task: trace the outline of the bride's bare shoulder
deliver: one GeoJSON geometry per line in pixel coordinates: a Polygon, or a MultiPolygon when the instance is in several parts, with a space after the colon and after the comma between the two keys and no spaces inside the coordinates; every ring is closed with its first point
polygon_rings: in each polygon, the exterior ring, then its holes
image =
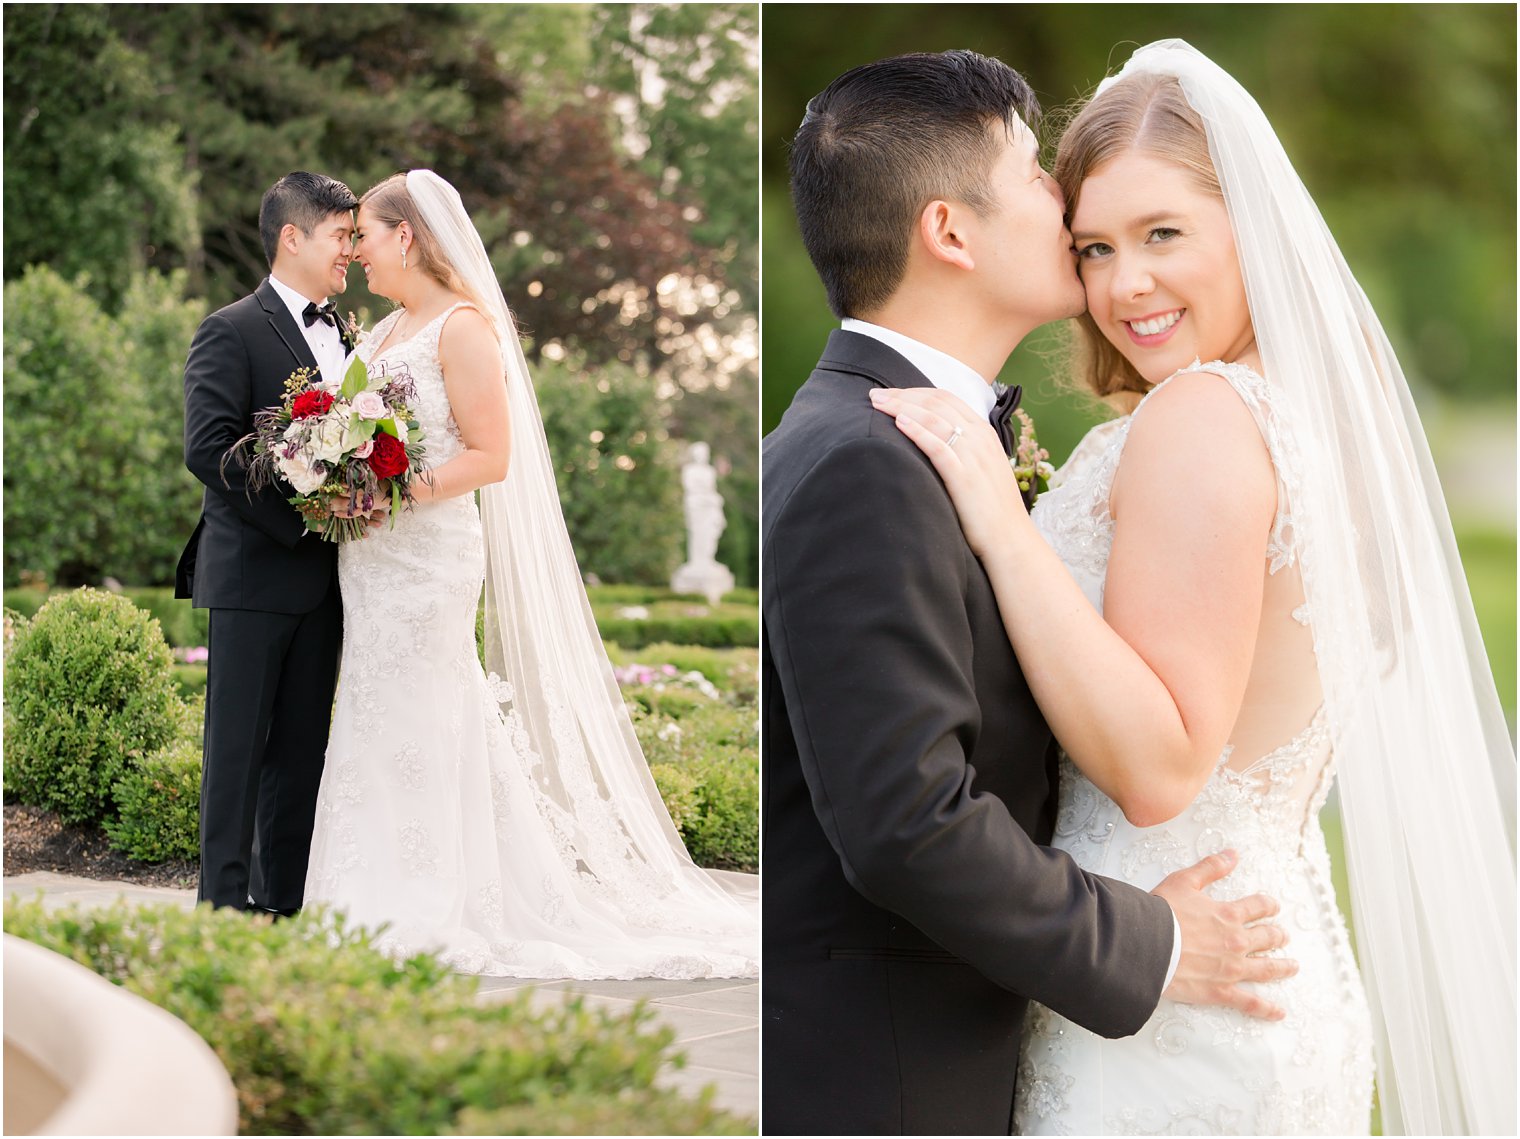
{"type": "Polygon", "coordinates": [[[1229,377],[1205,367],[1175,375],[1149,393],[1133,415],[1115,479],[1114,498],[1116,507],[1125,492],[1164,493],[1178,502],[1223,497],[1246,506],[1259,500],[1263,505],[1275,501],[1276,486],[1270,453],[1253,413],[1229,377]]]}

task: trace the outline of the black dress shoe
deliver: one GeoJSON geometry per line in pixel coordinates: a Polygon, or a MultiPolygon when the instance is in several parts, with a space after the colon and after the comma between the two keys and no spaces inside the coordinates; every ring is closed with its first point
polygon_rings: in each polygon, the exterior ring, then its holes
{"type": "Polygon", "coordinates": [[[285,909],[274,908],[262,906],[250,901],[244,907],[245,912],[268,915],[277,921],[283,919],[293,917],[300,913],[300,907],[285,909]]]}

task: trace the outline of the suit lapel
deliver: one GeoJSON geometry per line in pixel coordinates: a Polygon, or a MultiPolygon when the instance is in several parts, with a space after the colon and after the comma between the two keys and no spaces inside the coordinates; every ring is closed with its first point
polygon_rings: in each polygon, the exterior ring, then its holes
{"type": "Polygon", "coordinates": [[[905,357],[887,345],[871,337],[854,332],[837,329],[832,331],[817,367],[818,371],[832,371],[862,375],[890,388],[933,387],[932,382],[905,357]]]}
{"type": "Polygon", "coordinates": [[[289,350],[299,365],[317,370],[319,366],[313,352],[288,309],[267,278],[255,290],[255,295],[266,312],[271,326],[289,350]]]}

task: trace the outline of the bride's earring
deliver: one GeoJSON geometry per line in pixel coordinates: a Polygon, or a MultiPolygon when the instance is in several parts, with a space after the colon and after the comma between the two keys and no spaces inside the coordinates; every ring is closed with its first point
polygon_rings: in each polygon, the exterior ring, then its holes
{"type": "Polygon", "coordinates": [[[407,270],[407,247],[403,244],[401,248],[401,261],[403,270],[407,270]]]}

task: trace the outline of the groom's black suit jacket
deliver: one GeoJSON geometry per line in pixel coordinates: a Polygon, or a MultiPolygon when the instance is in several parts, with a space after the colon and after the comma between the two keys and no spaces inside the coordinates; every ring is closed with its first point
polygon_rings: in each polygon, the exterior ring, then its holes
{"type": "Polygon", "coordinates": [[[205,486],[202,516],[176,568],[176,597],[192,597],[194,607],[250,610],[291,614],[310,612],[323,600],[336,574],[337,544],[304,535],[304,522],[287,500],[291,490],[280,482],[249,495],[243,468],[235,459],[221,466],[228,447],[253,428],[253,413],[283,401],[285,380],[300,366],[318,367],[299,326],[267,277],[254,292],[208,316],[197,329],[186,366],[185,458],[187,467],[205,486]]]}
{"type": "Polygon", "coordinates": [[[185,464],[205,485],[201,518],[177,566],[176,595],[211,611],[201,808],[200,900],[218,905],[292,911],[301,906],[341,644],[341,606],[337,584],[337,546],[307,532],[300,516],[287,499],[292,490],[281,482],[250,493],[243,465],[236,458],[222,463],[229,447],[253,429],[254,412],[282,403],[285,379],[299,367],[318,364],[295,318],[267,278],[254,293],[206,317],[195,334],[185,367],[185,464]]]}
{"type": "Polygon", "coordinates": [[[1005,635],[990,582],[963,537],[949,496],[928,460],[867,398],[872,386],[923,387],[929,381],[897,352],[868,337],[836,330],[819,364],[763,447],[763,1081],[762,1129],[766,1134],[1003,1133],[1009,1131],[1022,1016],[1031,998],[1108,1037],[1133,1034],[1157,1006],[1171,950],[1174,923],[1164,900],[1082,871],[1064,854],[1047,848],[1055,815],[1055,748],[1005,635]]]}

